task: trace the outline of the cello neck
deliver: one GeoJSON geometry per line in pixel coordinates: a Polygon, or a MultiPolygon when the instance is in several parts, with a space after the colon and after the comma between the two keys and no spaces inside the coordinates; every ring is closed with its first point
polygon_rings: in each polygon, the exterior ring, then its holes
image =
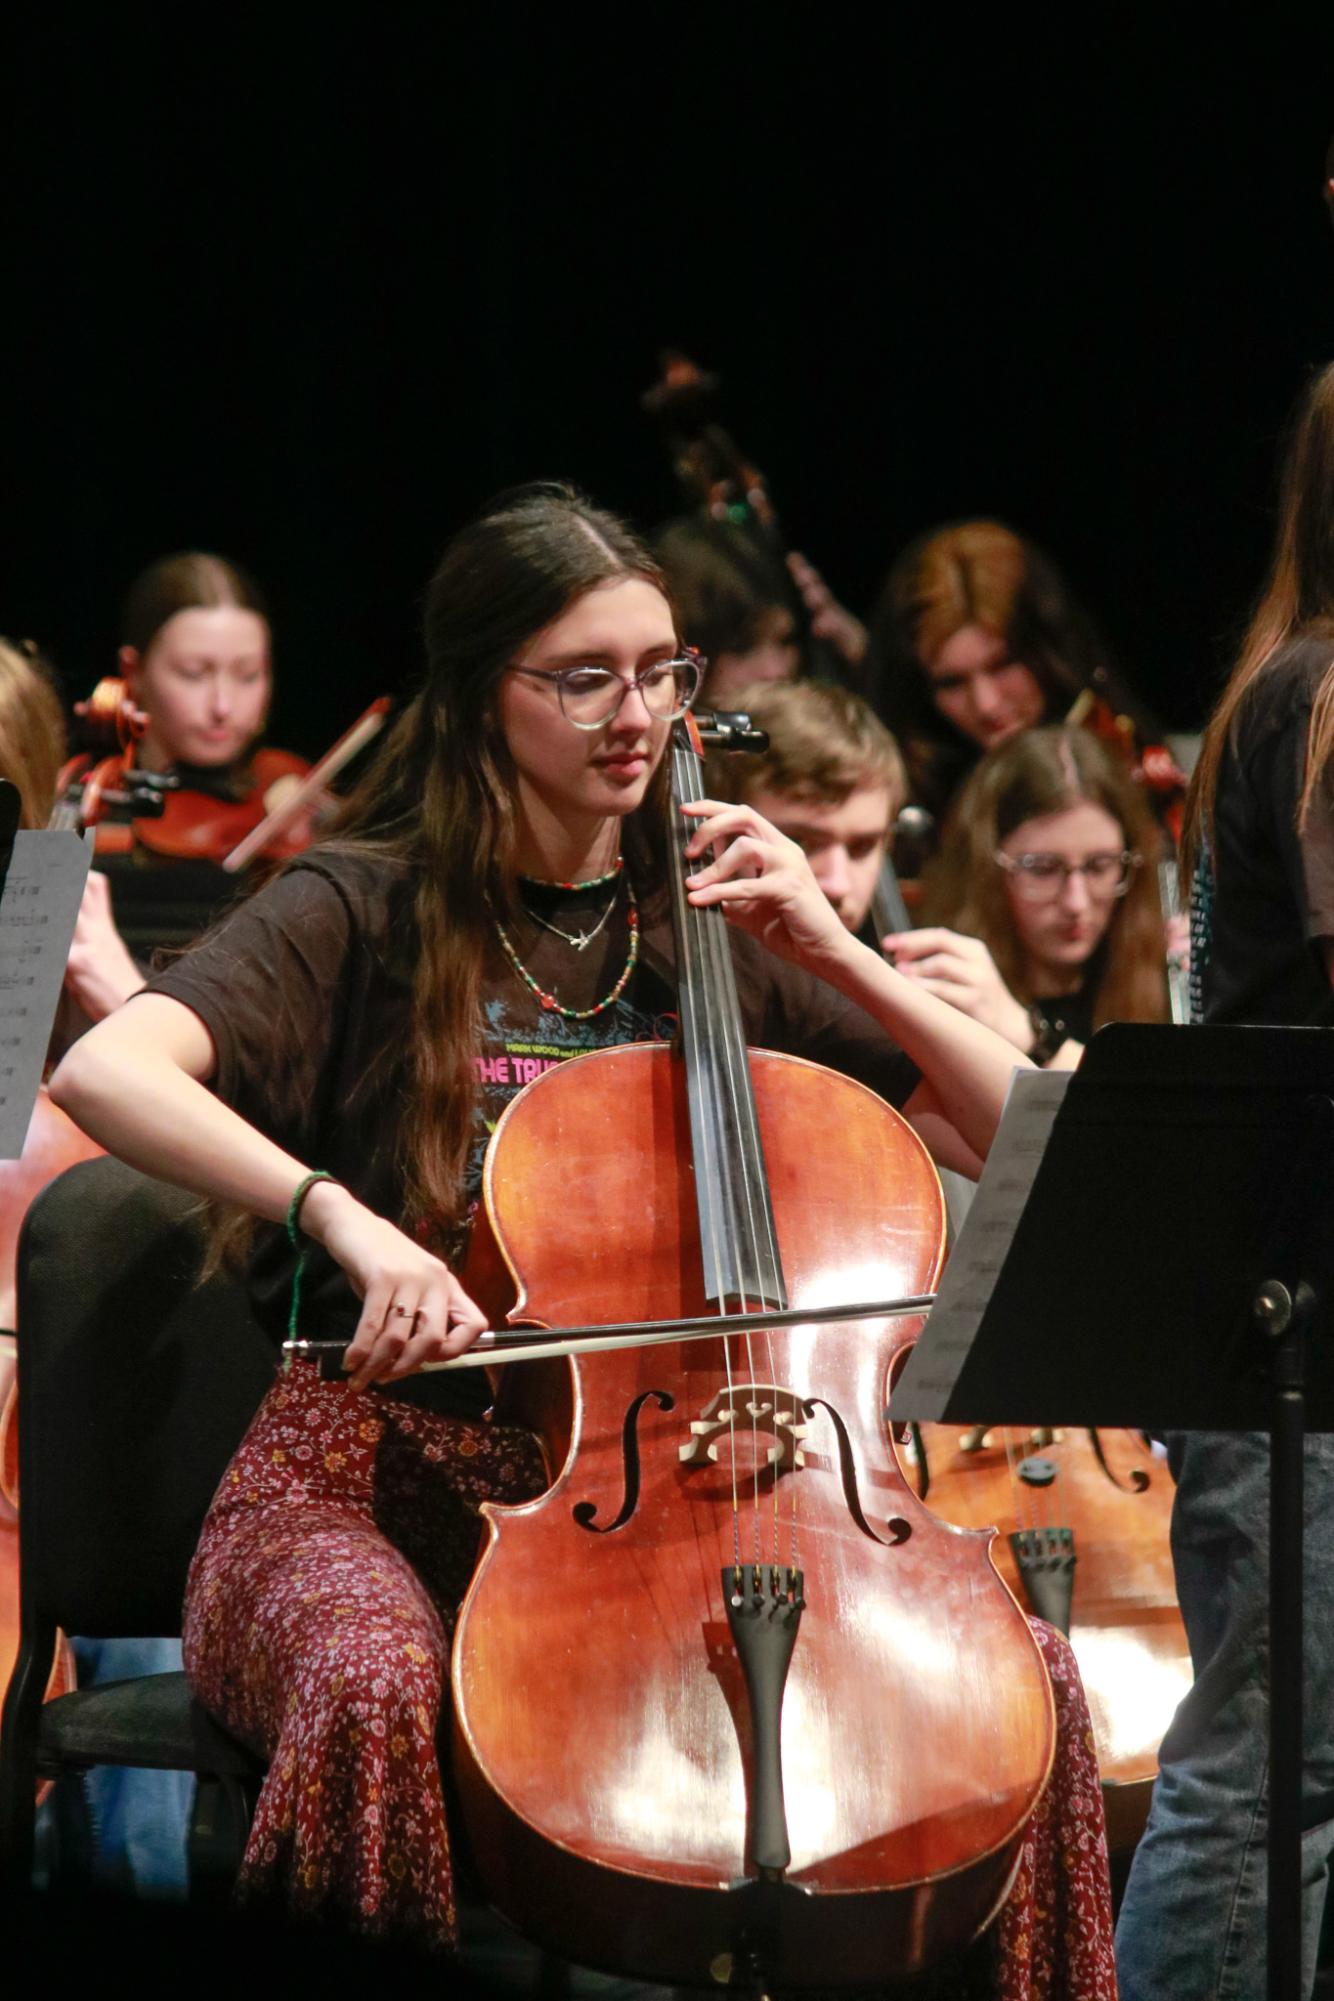
{"type": "MultiPolygon", "coordinates": [[[[1191,1019],[1189,966],[1170,944],[1166,952],[1166,971],[1170,1016],[1175,1025],[1188,1024],[1191,1019]]],[[[1165,924],[1183,915],[1179,884],[1177,857],[1169,842],[1164,840],[1164,850],[1157,863],[1157,883],[1161,913],[1165,924]]]]}
{"type": "Polygon", "coordinates": [[[688,715],[674,730],[672,742],[673,864],[670,872],[677,965],[682,1059],[685,1065],[706,1297],[717,1306],[764,1303],[781,1310],[787,1303],[725,917],[717,907],[698,909],[687,903],[685,880],[689,865],[684,852],[689,833],[678,805],[705,796],[699,738],[688,715]]]}
{"type": "Polygon", "coordinates": [[[887,848],[871,900],[871,918],[875,930],[877,949],[885,935],[913,929],[913,920],[908,910],[891,857],[887,848]]]}

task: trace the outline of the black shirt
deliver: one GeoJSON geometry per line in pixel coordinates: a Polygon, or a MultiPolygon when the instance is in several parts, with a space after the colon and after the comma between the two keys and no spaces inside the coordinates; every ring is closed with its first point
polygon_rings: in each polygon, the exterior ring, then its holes
{"type": "MultiPolygon", "coordinates": [[[[371,853],[326,849],[301,857],[152,983],[152,989],[189,1005],[208,1029],[217,1056],[216,1094],[302,1162],[331,1172],[375,1211],[398,1221],[405,1207],[398,1139],[411,1086],[412,979],[416,961],[412,879],[402,866],[371,853]]],[[[466,1193],[475,1200],[487,1136],[509,1100],[543,1069],[593,1048],[671,1037],[675,1027],[674,951],[666,916],[643,911],[639,963],[620,1000],[590,1021],[571,1021],[543,1007],[508,964],[497,939],[488,964],[483,995],[477,1133],[466,1193]]],[[[869,1085],[894,1106],[901,1106],[919,1080],[916,1067],[869,1016],[815,979],[731,931],[732,952],[746,1037],[753,1044],[806,1056],[869,1085]]],[[[628,955],[628,899],[620,892],[611,918],[583,952],[523,915],[512,928],[513,942],[534,979],[570,1007],[590,1007],[614,986],[628,955]]],[[[302,1333],[349,1339],[361,1308],[339,1266],[313,1244],[303,1288],[302,1333]]],[[[260,1225],[250,1285],[258,1318],[277,1342],[285,1338],[294,1258],[281,1226],[260,1225]]],[[[412,1392],[438,1409],[475,1412],[490,1399],[482,1371],[414,1379],[412,1392]]],[[[569,933],[585,933],[607,902],[606,889],[563,899],[530,887],[530,907],[569,933]]]]}
{"type": "Polygon", "coordinates": [[[1199,987],[1204,1021],[1318,1025],[1334,1021],[1334,1000],[1319,941],[1334,937],[1334,796],[1327,773],[1313,799],[1305,829],[1297,831],[1297,809],[1305,776],[1312,703],[1334,656],[1334,631],[1307,633],[1284,646],[1258,673],[1238,709],[1220,765],[1207,867],[1196,887],[1193,950],[1199,961],[1199,987]]]}

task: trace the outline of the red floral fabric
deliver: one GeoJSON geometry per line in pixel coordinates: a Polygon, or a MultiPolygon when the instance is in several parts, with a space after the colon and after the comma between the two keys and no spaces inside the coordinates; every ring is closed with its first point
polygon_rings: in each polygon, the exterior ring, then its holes
{"type": "Polygon", "coordinates": [[[995,1993],[998,2001],[1116,2001],[1112,1906],[1103,1804],[1091,1720],[1074,1653],[1065,1637],[1040,1619],[1030,1621],[1045,1660],[1056,1704],[1056,1748],[1051,1779],[1026,1831],[1016,1881],[993,1929],[995,1948],[995,1993]]]}
{"type": "MultiPolygon", "coordinates": [[[[458,1935],[436,1742],[453,1622],[475,1561],[481,1500],[518,1501],[541,1491],[547,1480],[536,1441],[525,1430],[437,1417],[389,1399],[361,1397],[300,1363],[271,1390],[224,1478],[205,1525],[187,1588],[184,1660],[199,1698],[238,1736],[270,1759],[238,1886],[243,1900],[277,1899],[299,1915],[336,1918],[364,1931],[449,1949],[458,1935]]],[[[1057,1739],[1053,1778],[1027,1830],[1014,1887],[981,1952],[984,1987],[998,2001],[1115,2001],[1111,1906],[1102,1804],[1087,1707],[1070,1645],[1051,1628],[1033,1621],[1056,1695],[1057,1739]]]]}
{"type": "Polygon", "coordinates": [[[476,1558],[481,1500],[525,1500],[547,1484],[539,1447],[528,1431],[444,1418],[320,1381],[314,1368],[299,1363],[272,1388],[225,1476],[206,1522],[187,1585],[184,1661],[199,1697],[234,1733],[270,1759],[245,1854],[239,1888],[242,1901],[279,1899],[300,1916],[337,1916],[360,1930],[449,1948],[457,1930],[436,1740],[453,1622],[476,1558]]]}

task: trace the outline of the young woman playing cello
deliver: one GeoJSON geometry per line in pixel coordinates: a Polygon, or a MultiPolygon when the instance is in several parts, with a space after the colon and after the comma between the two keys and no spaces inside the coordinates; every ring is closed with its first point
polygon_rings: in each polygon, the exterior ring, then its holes
{"type": "MultiPolygon", "coordinates": [[[[55,1082],[58,1099],[131,1163],[258,1217],[250,1264],[257,1311],[279,1340],[287,1331],[299,1236],[311,1250],[301,1299],[302,1331],[351,1337],[345,1384],[325,1384],[303,1364],[278,1380],[222,1484],[195,1559],[186,1608],[186,1662],[204,1701],[272,1760],[246,1854],[245,1888],[374,1928],[447,1944],[456,1925],[435,1735],[451,1625],[475,1556],[477,1502],[522,1499],[547,1483],[535,1438],[486,1419],[482,1372],[420,1376],[420,1365],[464,1351],[485,1322],[455,1273],[488,1130],[512,1093],[544,1067],[587,1049],[663,1034],[676,1000],[663,902],[664,746],[697,684],[654,563],[621,524],[562,488],[538,487],[502,499],[454,539],[426,606],[428,676],[353,802],[343,839],[308,853],[70,1053],[55,1082]]],[[[736,976],[751,1039],[799,1049],[863,1079],[903,1109],[942,1157],[967,1163],[987,1152],[1015,1058],[1001,1039],[915,988],[844,931],[794,846],[748,808],[697,805],[690,899],[733,917],[736,976]]],[[[550,1164],[553,1202],[574,1200],[556,1158],[550,1164]]]]}

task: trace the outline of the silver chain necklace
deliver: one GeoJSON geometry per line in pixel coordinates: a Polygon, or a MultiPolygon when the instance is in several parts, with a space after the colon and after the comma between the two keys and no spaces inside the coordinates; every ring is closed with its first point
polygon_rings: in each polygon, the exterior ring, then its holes
{"type": "Polygon", "coordinates": [[[526,903],[523,907],[526,913],[536,924],[559,937],[581,953],[596,937],[607,923],[618,899],[619,886],[618,882],[604,911],[590,930],[585,933],[570,933],[553,924],[532,910],[526,903]]]}

